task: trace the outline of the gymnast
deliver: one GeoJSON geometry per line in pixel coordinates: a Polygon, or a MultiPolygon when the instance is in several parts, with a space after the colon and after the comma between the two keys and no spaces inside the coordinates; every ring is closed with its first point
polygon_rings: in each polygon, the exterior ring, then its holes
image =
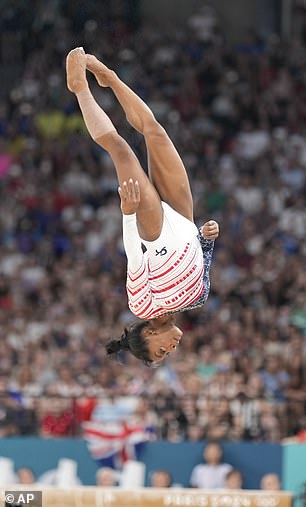
{"type": "Polygon", "coordinates": [[[68,89],[76,95],[89,134],[112,158],[118,178],[123,222],[123,242],[127,258],[127,280],[126,284],[129,308],[140,320],[125,329],[120,339],[110,341],[106,346],[108,355],[115,354],[121,350],[127,350],[140,359],[148,366],[158,366],[165,357],[175,350],[181,339],[183,333],[175,324],[174,313],[190,310],[204,304],[208,296],[210,286],[209,273],[215,239],[219,236],[219,225],[211,219],[198,229],[193,221],[193,202],[188,177],[181,159],[163,127],[158,123],[149,107],[111,70],[94,56],[86,54],[82,48],[76,48],[69,52],[66,60],[67,82],[68,89]],[[92,73],[102,87],[110,87],[124,110],[129,124],[144,136],[148,159],[148,177],[128,144],[118,133],[111,120],[93,98],[87,82],[86,69],[92,73]]]}

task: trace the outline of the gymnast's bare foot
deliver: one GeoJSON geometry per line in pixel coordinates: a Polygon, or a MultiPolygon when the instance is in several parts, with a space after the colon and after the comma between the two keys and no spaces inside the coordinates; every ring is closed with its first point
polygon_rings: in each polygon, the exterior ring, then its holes
{"type": "Polygon", "coordinates": [[[87,87],[86,70],[86,56],[83,48],[79,48],[72,49],[67,56],[66,61],[67,87],[70,91],[74,93],[78,93],[87,87]]]}
{"type": "Polygon", "coordinates": [[[115,73],[95,57],[94,55],[86,54],[86,69],[93,73],[96,79],[100,86],[107,87],[111,85],[111,81],[115,73]]]}

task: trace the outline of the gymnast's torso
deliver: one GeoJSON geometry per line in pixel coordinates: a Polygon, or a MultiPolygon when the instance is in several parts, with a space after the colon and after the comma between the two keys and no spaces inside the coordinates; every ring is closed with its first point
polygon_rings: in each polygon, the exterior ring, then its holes
{"type": "Polygon", "coordinates": [[[127,282],[126,284],[130,311],[138,317],[144,319],[152,319],[168,314],[189,310],[204,304],[208,296],[210,284],[209,277],[209,272],[211,261],[214,241],[204,239],[195,224],[175,211],[167,204],[162,202],[164,217],[162,230],[158,239],[153,241],[145,241],[139,238],[135,245],[143,244],[146,250],[139,255],[136,271],[134,265],[132,269],[128,262],[127,282]]]}

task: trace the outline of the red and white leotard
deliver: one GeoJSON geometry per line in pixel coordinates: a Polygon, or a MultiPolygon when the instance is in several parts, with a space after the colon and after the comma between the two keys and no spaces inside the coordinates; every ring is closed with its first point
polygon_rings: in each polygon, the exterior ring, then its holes
{"type": "Polygon", "coordinates": [[[199,232],[195,224],[178,213],[167,204],[162,202],[164,214],[162,231],[158,239],[151,242],[143,240],[139,235],[136,220],[136,214],[128,215],[123,215],[123,240],[128,262],[126,285],[130,310],[137,316],[143,319],[151,319],[189,307],[202,296],[205,290],[203,277],[204,269],[204,262],[201,244],[198,237],[199,232]],[[147,248],[143,253],[142,244],[147,248]]]}

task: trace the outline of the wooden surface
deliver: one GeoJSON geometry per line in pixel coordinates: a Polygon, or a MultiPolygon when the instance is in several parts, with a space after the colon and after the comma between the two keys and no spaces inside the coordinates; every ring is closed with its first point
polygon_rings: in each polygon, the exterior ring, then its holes
{"type": "MultiPolygon", "coordinates": [[[[292,496],[288,493],[282,492],[236,491],[221,490],[211,491],[192,489],[183,489],[171,488],[167,489],[141,488],[137,490],[126,490],[118,488],[108,488],[86,487],[85,486],[72,489],[63,489],[48,487],[41,488],[43,492],[43,507],[147,507],[169,507],[173,506],[186,507],[190,506],[195,507],[291,507],[292,503],[292,496]]],[[[4,487],[0,488],[0,505],[4,505],[4,487]]],[[[21,490],[21,486],[13,487],[6,487],[6,490],[21,490]]],[[[30,490],[40,490],[40,488],[32,486],[27,488],[30,490]]]]}

